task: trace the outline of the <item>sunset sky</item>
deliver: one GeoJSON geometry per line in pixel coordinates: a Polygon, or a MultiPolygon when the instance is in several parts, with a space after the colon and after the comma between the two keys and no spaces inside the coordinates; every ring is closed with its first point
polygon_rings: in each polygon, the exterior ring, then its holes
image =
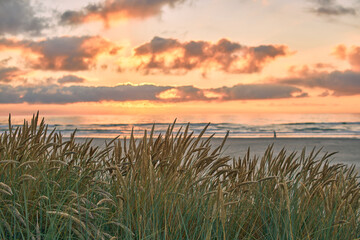
{"type": "Polygon", "coordinates": [[[35,1],[21,0],[0,0],[0,115],[15,114],[29,114],[38,111],[51,115],[112,114],[176,114],[211,113],[218,114],[241,113],[360,113],[360,2],[356,0],[193,0],[42,0],[35,1]]]}

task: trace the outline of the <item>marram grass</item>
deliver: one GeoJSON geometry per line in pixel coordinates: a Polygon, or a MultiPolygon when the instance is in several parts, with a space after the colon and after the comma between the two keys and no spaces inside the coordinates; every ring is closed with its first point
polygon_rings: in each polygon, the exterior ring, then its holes
{"type": "Polygon", "coordinates": [[[204,131],[198,136],[193,136],[188,125],[183,131],[174,133],[172,124],[164,135],[154,136],[152,131],[141,139],[130,138],[122,141],[115,139],[102,148],[92,147],[91,140],[81,143],[76,141],[74,133],[69,140],[64,140],[60,133],[48,129],[43,120],[39,124],[37,114],[28,124],[25,120],[23,126],[14,128],[9,118],[9,130],[0,136],[0,239],[199,239],[355,239],[360,237],[360,187],[354,167],[329,163],[330,153],[320,156],[319,151],[288,153],[284,150],[274,156],[271,145],[262,157],[250,158],[250,153],[233,159],[222,155],[223,144],[215,149],[211,147],[211,138],[203,138],[204,131]]]}

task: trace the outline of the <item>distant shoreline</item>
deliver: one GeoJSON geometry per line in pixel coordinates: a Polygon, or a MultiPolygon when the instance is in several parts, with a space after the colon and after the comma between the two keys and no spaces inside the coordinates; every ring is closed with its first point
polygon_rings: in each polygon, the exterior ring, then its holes
{"type": "MultiPolygon", "coordinates": [[[[326,141],[335,140],[350,140],[359,141],[360,143],[360,136],[359,138],[355,138],[335,137],[279,137],[275,138],[267,137],[258,137],[260,138],[253,137],[255,138],[251,137],[242,138],[238,137],[234,138],[229,137],[228,136],[227,141],[238,140],[250,141],[252,140],[256,141],[263,140],[273,140],[277,141],[288,140],[302,141],[307,140],[322,140],[326,141]]],[[[77,137],[75,134],[75,138],[78,140],[84,140],[88,139],[101,140],[105,141],[106,140],[111,140],[115,139],[110,137],[109,138],[99,137],[77,137]]],[[[214,140],[223,140],[225,136],[219,136],[211,138],[214,140]]],[[[123,140],[125,136],[124,135],[120,135],[119,140],[123,140]]],[[[69,137],[63,137],[63,139],[69,139],[69,137]]],[[[154,138],[155,138],[159,135],[154,135],[153,139],[154,138]]],[[[203,139],[207,139],[207,136],[204,136],[203,139]]],[[[137,137],[134,138],[138,139],[142,139],[142,137],[137,138],[137,137]]],[[[127,140],[130,136],[126,136],[127,140]]]]}

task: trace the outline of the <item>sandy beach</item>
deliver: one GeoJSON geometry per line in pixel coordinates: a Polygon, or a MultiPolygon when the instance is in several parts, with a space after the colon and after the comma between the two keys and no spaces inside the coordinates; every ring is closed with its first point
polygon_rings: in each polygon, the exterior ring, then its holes
{"type": "MultiPolygon", "coordinates": [[[[360,167],[360,139],[340,138],[275,138],[277,139],[269,138],[231,138],[228,139],[224,148],[224,154],[234,157],[244,156],[249,148],[252,156],[262,156],[269,145],[274,144],[274,153],[277,154],[284,147],[288,153],[295,151],[300,153],[305,146],[306,152],[310,153],[313,148],[319,149],[322,148],[321,155],[325,154],[327,152],[338,152],[331,157],[333,163],[338,163],[355,164],[358,170],[360,167]]],[[[105,141],[109,141],[112,139],[98,138],[93,139],[93,146],[104,146],[105,141]]],[[[219,138],[214,138],[211,144],[215,147],[221,144],[223,139],[219,138]]],[[[80,141],[84,141],[86,138],[76,138],[80,141]]]]}

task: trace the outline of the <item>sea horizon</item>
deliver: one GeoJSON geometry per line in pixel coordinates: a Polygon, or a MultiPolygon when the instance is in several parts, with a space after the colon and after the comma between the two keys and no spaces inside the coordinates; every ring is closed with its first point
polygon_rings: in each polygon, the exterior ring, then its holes
{"type": "MultiPolygon", "coordinates": [[[[76,129],[77,131],[76,136],[82,138],[109,138],[130,136],[132,131],[135,137],[142,137],[145,130],[150,131],[155,123],[155,134],[165,133],[169,125],[176,121],[174,132],[183,131],[188,123],[190,123],[189,131],[197,135],[210,123],[204,136],[208,136],[215,134],[215,138],[223,138],[229,130],[229,138],[274,138],[274,131],[279,138],[360,138],[360,114],[275,114],[271,113],[257,114],[248,113],[228,115],[230,114],[184,115],[179,117],[171,116],[133,115],[88,115],[68,116],[40,115],[40,118],[45,118],[45,123],[49,125],[49,129],[56,129],[62,133],[64,137],[69,137],[72,132],[76,129]]],[[[32,115],[16,115],[11,117],[12,124],[15,126],[21,126],[24,120],[30,120],[32,115]]],[[[8,131],[8,116],[0,116],[0,133],[8,131]]]]}

